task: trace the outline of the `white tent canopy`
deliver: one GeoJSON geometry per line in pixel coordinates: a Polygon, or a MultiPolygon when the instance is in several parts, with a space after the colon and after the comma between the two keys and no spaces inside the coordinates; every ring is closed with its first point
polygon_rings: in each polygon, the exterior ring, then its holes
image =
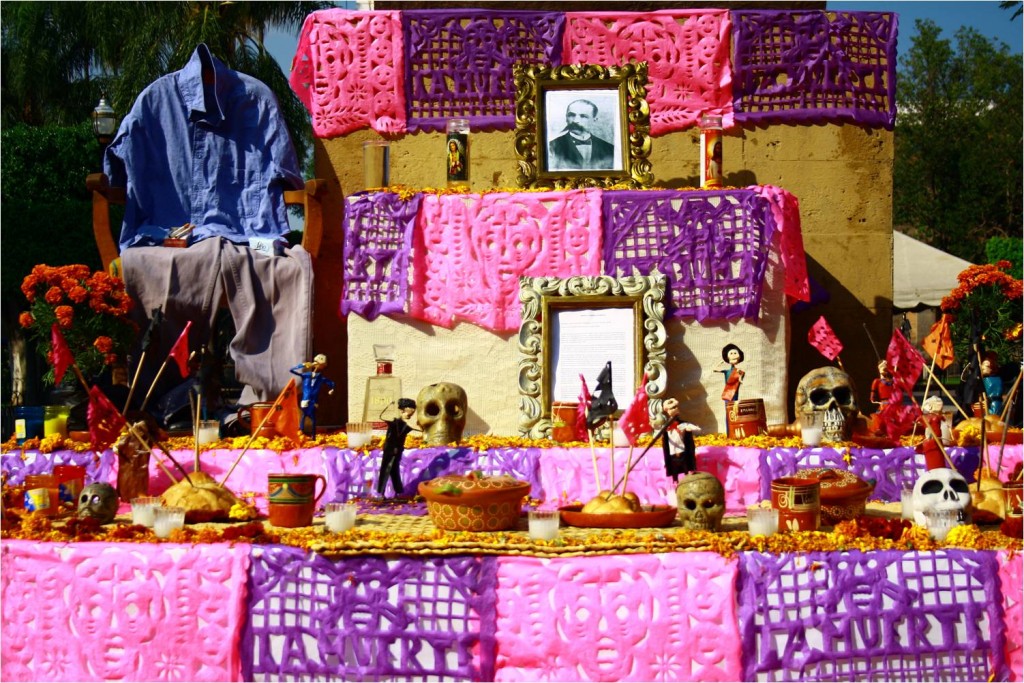
{"type": "Polygon", "coordinates": [[[972,264],[901,233],[894,231],[893,252],[893,306],[897,309],[913,309],[920,305],[931,306],[939,306],[942,298],[950,293],[957,283],[957,275],[972,264]]]}

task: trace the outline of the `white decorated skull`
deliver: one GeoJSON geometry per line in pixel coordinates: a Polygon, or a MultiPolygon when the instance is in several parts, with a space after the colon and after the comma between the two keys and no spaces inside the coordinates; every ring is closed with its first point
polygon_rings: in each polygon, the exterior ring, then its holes
{"type": "Polygon", "coordinates": [[[80,493],[78,499],[78,518],[85,518],[89,517],[97,519],[100,524],[106,524],[113,521],[117,513],[119,502],[116,489],[108,483],[99,482],[86,485],[80,493]]]}
{"type": "Polygon", "coordinates": [[[467,394],[461,386],[447,382],[440,382],[422,387],[416,400],[416,421],[423,433],[423,446],[438,446],[461,441],[467,418],[468,406],[467,394]]]}
{"type": "Polygon", "coordinates": [[[719,531],[725,510],[725,494],[723,485],[716,477],[706,472],[694,472],[683,478],[677,486],[676,493],[678,504],[678,517],[683,528],[694,530],[719,531]]]}
{"type": "Polygon", "coordinates": [[[915,483],[912,498],[915,524],[926,526],[925,510],[957,510],[960,522],[969,522],[972,499],[966,479],[953,469],[947,468],[938,468],[926,471],[915,483]]]}
{"type": "Polygon", "coordinates": [[[854,424],[859,412],[852,383],[848,374],[836,367],[826,366],[810,371],[800,381],[796,390],[794,411],[797,418],[807,415],[817,415],[817,421],[822,427],[823,438],[828,441],[842,441],[849,440],[854,424]]]}

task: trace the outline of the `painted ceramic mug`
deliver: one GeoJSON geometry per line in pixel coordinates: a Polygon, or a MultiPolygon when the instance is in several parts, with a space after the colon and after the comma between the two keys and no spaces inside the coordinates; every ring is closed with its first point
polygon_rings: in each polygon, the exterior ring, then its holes
{"type": "Polygon", "coordinates": [[[268,474],[268,511],[270,523],[275,526],[291,528],[311,526],[316,505],[326,490],[327,484],[325,477],[318,474],[268,474]],[[319,494],[315,492],[317,480],[322,483],[319,494]]]}

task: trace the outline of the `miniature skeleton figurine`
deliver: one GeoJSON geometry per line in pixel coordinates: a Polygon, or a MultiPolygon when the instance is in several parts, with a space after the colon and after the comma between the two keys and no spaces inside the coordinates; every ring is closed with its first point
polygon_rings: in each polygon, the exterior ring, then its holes
{"type": "Polygon", "coordinates": [[[328,394],[333,394],[335,383],[321,374],[327,365],[327,358],[325,354],[317,354],[311,362],[307,362],[297,365],[290,370],[292,374],[302,378],[302,396],[300,400],[300,407],[302,411],[302,417],[300,425],[300,430],[304,425],[307,419],[311,422],[311,437],[316,438],[316,409],[320,390],[325,383],[328,387],[328,394]]]}
{"type": "Polygon", "coordinates": [[[688,474],[697,470],[695,442],[693,434],[700,431],[699,427],[690,423],[681,421],[679,417],[678,399],[670,398],[663,403],[663,411],[669,418],[664,432],[665,436],[662,442],[666,471],[677,483],[679,474],[688,474]]]}
{"type": "Polygon", "coordinates": [[[877,363],[878,377],[873,380],[870,389],[870,400],[876,407],[876,411],[871,417],[871,428],[877,434],[885,433],[885,426],[881,417],[881,410],[891,401],[894,390],[892,376],[887,360],[881,359],[877,363]]]}
{"type": "Polygon", "coordinates": [[[400,475],[400,464],[404,450],[406,437],[413,429],[407,422],[412,416],[416,410],[416,402],[407,398],[402,398],[397,401],[397,406],[400,412],[400,417],[387,421],[388,425],[382,449],[382,462],[377,485],[378,496],[383,496],[388,478],[390,477],[395,495],[400,496],[403,492],[403,487],[400,475]]]}
{"type": "Polygon", "coordinates": [[[994,354],[989,353],[984,356],[980,366],[980,371],[982,379],[982,386],[987,402],[987,412],[991,415],[1001,416],[1003,409],[1003,382],[998,373],[999,368],[994,354]]]}
{"type": "Polygon", "coordinates": [[[731,343],[722,348],[722,361],[714,366],[713,371],[723,373],[725,382],[721,398],[725,404],[726,433],[729,431],[729,407],[732,402],[739,400],[740,387],[746,374],[738,365],[743,362],[745,357],[743,351],[736,345],[731,343]]]}

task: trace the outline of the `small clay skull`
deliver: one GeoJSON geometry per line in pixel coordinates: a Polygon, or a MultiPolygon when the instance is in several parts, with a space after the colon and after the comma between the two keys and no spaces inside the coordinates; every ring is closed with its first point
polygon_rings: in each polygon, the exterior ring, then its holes
{"type": "Polygon", "coordinates": [[[688,475],[681,480],[676,489],[679,519],[684,528],[694,530],[719,531],[725,510],[725,494],[723,485],[716,477],[706,472],[695,472],[688,475]]]}
{"type": "Polygon", "coordinates": [[[821,425],[823,438],[828,441],[844,441],[850,438],[859,409],[856,403],[855,392],[848,374],[836,367],[826,366],[810,371],[800,381],[796,390],[794,410],[798,419],[804,415],[816,414],[821,425]]]}
{"type": "Polygon", "coordinates": [[[468,406],[467,394],[461,386],[447,382],[439,382],[422,388],[416,400],[416,421],[423,433],[423,446],[434,446],[457,443],[461,440],[466,423],[468,406]]]}
{"type": "Polygon", "coordinates": [[[78,518],[85,518],[89,517],[97,519],[100,524],[106,524],[113,521],[116,516],[118,507],[118,493],[109,483],[99,482],[90,484],[84,487],[79,495],[78,502],[78,518]]]}

